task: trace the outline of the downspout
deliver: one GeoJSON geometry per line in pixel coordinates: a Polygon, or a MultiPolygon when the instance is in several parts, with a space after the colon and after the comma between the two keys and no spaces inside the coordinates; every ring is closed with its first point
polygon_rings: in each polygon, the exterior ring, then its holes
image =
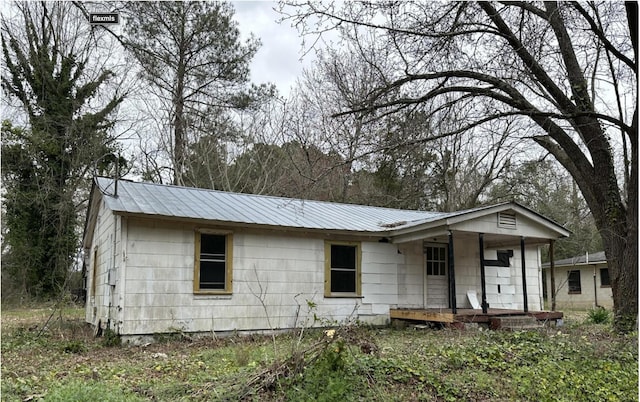
{"type": "MultiPolygon", "coordinates": [[[[596,265],[594,265],[593,268],[593,274],[594,294],[594,305],[595,307],[599,307],[597,297],[597,288],[596,269],[596,265]]],[[[589,253],[590,252],[586,251],[585,256],[585,262],[588,266],[589,262],[589,253]]]]}
{"type": "Polygon", "coordinates": [[[598,305],[597,288],[597,278],[596,280],[597,267],[595,264],[593,267],[593,275],[594,293],[594,297],[595,307],[601,307],[598,305]]]}

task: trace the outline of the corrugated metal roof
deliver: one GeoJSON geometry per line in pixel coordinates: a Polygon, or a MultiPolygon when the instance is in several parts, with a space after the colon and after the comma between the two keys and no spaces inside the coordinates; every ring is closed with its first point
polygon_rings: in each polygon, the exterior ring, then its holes
{"type": "Polygon", "coordinates": [[[204,189],[119,180],[117,197],[113,196],[115,188],[113,179],[96,178],[96,184],[104,195],[104,199],[108,207],[115,212],[164,216],[169,217],[199,219],[213,221],[312,229],[339,230],[363,232],[384,232],[436,220],[458,215],[466,211],[447,213],[404,210],[348,204],[285,198],[280,197],[234,193],[204,189]]]}
{"type": "MultiPolygon", "coordinates": [[[[585,254],[569,258],[554,261],[554,266],[558,267],[561,266],[571,266],[575,265],[596,264],[605,263],[607,262],[605,252],[603,251],[593,253],[585,254]]],[[[542,265],[543,268],[550,268],[550,261],[542,265]]]]}

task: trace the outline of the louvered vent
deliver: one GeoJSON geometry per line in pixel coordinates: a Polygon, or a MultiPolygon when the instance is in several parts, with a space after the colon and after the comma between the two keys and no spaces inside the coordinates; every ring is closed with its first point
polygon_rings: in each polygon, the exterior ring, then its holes
{"type": "Polygon", "coordinates": [[[498,227],[510,229],[516,229],[516,216],[514,212],[498,212],[498,227]]]}

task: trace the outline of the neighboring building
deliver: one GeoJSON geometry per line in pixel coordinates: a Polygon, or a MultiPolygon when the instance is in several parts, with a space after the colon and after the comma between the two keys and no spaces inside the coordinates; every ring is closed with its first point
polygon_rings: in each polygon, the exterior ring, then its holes
{"type": "Polygon", "coordinates": [[[565,228],[514,202],[448,213],[403,210],[254,195],[98,178],[92,187],[84,235],[86,286],[86,320],[96,326],[110,329],[127,338],[165,332],[255,331],[290,328],[313,324],[313,315],[332,322],[354,319],[375,324],[388,323],[391,309],[410,308],[447,310],[471,307],[469,291],[493,309],[542,310],[542,281],[539,246],[570,234],[565,228]]]}
{"type": "MultiPolygon", "coordinates": [[[[613,307],[613,299],[608,268],[605,253],[603,251],[555,261],[554,266],[554,273],[556,289],[556,309],[588,309],[601,306],[609,309],[613,307]]],[[[551,282],[550,263],[543,264],[547,299],[546,301],[547,307],[551,307],[551,282]]]]}

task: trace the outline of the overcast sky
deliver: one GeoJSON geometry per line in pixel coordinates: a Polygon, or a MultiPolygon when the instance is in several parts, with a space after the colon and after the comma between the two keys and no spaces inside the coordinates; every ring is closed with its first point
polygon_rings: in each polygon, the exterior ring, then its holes
{"type": "Polygon", "coordinates": [[[301,62],[302,52],[301,39],[296,29],[290,26],[290,22],[286,21],[280,24],[276,21],[280,19],[280,15],[273,9],[278,5],[275,1],[232,1],[236,11],[235,18],[239,23],[241,34],[245,39],[251,32],[262,41],[262,46],[253,59],[251,71],[252,81],[257,84],[267,82],[275,83],[282,95],[286,95],[296,79],[301,73],[304,66],[309,66],[313,58],[311,54],[307,54],[301,62]]]}

